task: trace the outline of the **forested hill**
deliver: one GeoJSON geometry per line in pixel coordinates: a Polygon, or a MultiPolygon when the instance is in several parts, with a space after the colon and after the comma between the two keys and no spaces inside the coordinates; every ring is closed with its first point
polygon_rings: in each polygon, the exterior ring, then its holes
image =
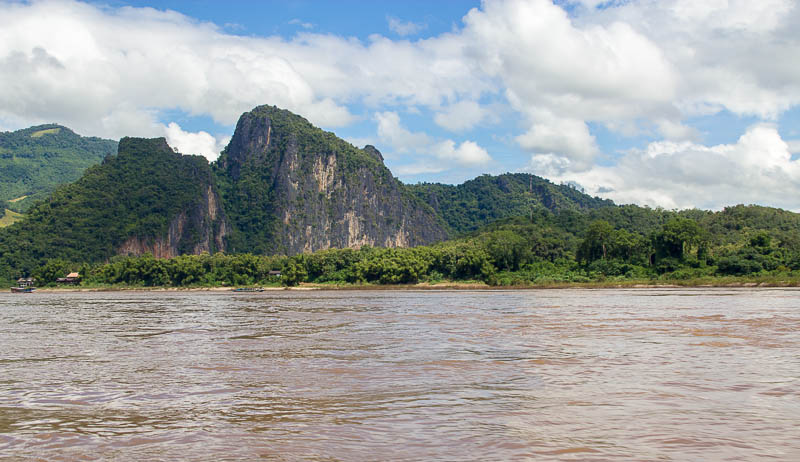
{"type": "Polygon", "coordinates": [[[200,156],[186,156],[173,152],[163,138],[149,139],[123,138],[119,144],[119,153],[105,159],[101,165],[93,166],[76,182],[59,187],[50,197],[35,204],[23,220],[0,230],[0,267],[12,269],[20,274],[26,274],[49,259],[64,259],[72,261],[93,262],[105,260],[117,254],[152,254],[158,257],[168,257],[186,253],[212,252],[222,248],[226,225],[207,160],[200,156]]]}
{"type": "Polygon", "coordinates": [[[117,142],[93,137],[83,137],[60,125],[50,124],[32,127],[17,131],[0,133],[0,200],[9,208],[18,212],[24,212],[37,200],[44,198],[58,186],[77,180],[89,166],[98,164],[107,156],[117,152],[117,142]]]}
{"type": "Polygon", "coordinates": [[[498,176],[484,175],[456,186],[436,183],[423,183],[407,186],[414,194],[428,204],[448,223],[451,233],[456,234],[472,231],[497,220],[517,216],[529,216],[536,207],[543,207],[554,212],[569,210],[587,210],[615,206],[612,201],[590,196],[568,185],[556,185],[545,179],[534,175],[520,173],[514,174],[508,173],[498,176]]]}

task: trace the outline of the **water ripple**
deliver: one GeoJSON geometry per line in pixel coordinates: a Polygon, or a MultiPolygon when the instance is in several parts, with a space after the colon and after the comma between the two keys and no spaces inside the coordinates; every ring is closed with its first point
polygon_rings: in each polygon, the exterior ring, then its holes
{"type": "Polygon", "coordinates": [[[668,290],[569,290],[445,292],[285,292],[241,295],[221,293],[88,293],[0,295],[0,460],[7,455],[23,460],[465,460],[800,460],[800,333],[799,290],[672,289],[668,290]]]}

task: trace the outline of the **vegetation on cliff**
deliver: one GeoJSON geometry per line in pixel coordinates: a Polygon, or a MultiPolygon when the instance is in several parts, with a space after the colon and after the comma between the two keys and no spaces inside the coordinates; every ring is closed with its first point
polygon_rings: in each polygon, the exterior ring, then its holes
{"type": "Polygon", "coordinates": [[[227,246],[231,251],[261,254],[293,254],[305,251],[365,244],[384,246],[412,246],[444,240],[447,236],[444,224],[427,205],[415,197],[385,167],[378,151],[374,149],[358,149],[335,135],[315,127],[299,115],[271,106],[261,106],[241,116],[232,139],[213,166],[232,229],[227,246]]]}

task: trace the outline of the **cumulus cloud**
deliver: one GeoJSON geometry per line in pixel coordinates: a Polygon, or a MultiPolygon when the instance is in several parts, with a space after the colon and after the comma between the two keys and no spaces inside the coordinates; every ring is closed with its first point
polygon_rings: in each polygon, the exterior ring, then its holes
{"type": "Polygon", "coordinates": [[[797,2],[793,0],[766,0],[757,2],[738,0],[700,2],[691,0],[665,0],[657,2],[630,2],[616,8],[606,9],[587,19],[602,24],[622,22],[659,44],[663,55],[680,74],[675,102],[682,116],[713,113],[725,109],[737,114],[773,119],[800,101],[800,64],[790,58],[800,43],[797,25],[800,18],[797,2]]]}
{"type": "Polygon", "coordinates": [[[482,121],[487,117],[486,109],[476,102],[469,100],[463,100],[448,106],[434,116],[434,120],[436,124],[453,132],[462,132],[471,129],[482,121]]]}
{"type": "Polygon", "coordinates": [[[451,140],[445,140],[431,147],[433,154],[441,160],[450,161],[454,161],[460,164],[469,166],[476,165],[484,165],[490,162],[491,158],[486,150],[473,141],[465,141],[457,146],[455,142],[451,140]]]}
{"type": "Polygon", "coordinates": [[[346,125],[355,120],[347,105],[355,101],[371,105],[419,105],[433,107],[464,97],[475,97],[494,88],[487,77],[472,73],[471,64],[465,58],[462,38],[449,34],[422,42],[396,42],[376,35],[367,42],[327,35],[303,33],[292,39],[230,35],[214,24],[199,22],[175,12],[143,8],[102,8],[75,1],[44,0],[35,3],[0,3],[0,118],[9,120],[16,116],[31,123],[60,119],[85,133],[106,136],[158,134],[158,109],[178,109],[192,115],[209,115],[218,123],[232,125],[241,113],[259,104],[270,103],[301,113],[314,123],[330,128],[346,125]],[[145,131],[141,122],[130,127],[105,125],[102,120],[120,106],[137,113],[135,119],[151,119],[145,131]]]}
{"type": "Polygon", "coordinates": [[[403,126],[397,113],[393,112],[384,112],[374,114],[378,127],[378,134],[381,141],[388,144],[397,152],[405,154],[407,158],[418,159],[424,159],[410,164],[402,165],[397,168],[398,174],[407,175],[425,173],[437,173],[456,166],[469,167],[488,164],[492,159],[486,150],[473,141],[464,141],[459,144],[450,139],[438,141],[422,132],[412,132],[403,126]]]}
{"type": "Polygon", "coordinates": [[[177,123],[171,122],[168,126],[164,127],[164,134],[169,145],[178,149],[178,151],[184,154],[195,154],[204,156],[210,161],[214,161],[230,140],[230,136],[215,137],[205,131],[193,132],[184,131],[177,123]]]}
{"type": "MultiPolygon", "coordinates": [[[[516,141],[524,148],[535,153],[534,157],[545,158],[559,157],[563,159],[557,162],[561,169],[572,170],[585,170],[591,166],[595,155],[599,150],[596,145],[595,137],[591,135],[585,122],[579,119],[559,118],[547,113],[538,113],[533,117],[534,121],[529,131],[517,137],[516,141]]],[[[549,164],[555,165],[554,161],[549,164]]]]}
{"type": "Polygon", "coordinates": [[[701,134],[683,122],[687,117],[714,114],[722,110],[772,120],[800,102],[800,64],[792,56],[800,43],[798,3],[788,0],[699,2],[691,0],[665,0],[657,2],[580,0],[568,3],[582,6],[571,15],[550,0],[509,0],[489,2],[467,14],[463,33],[472,56],[483,72],[502,80],[509,104],[529,120],[529,129],[517,138],[520,146],[551,165],[578,171],[589,167],[598,153],[584,123],[595,122],[626,137],[653,130],[669,140],[698,140],[701,134]],[[541,114],[547,114],[550,120],[541,120],[541,114]]]}
{"type": "Polygon", "coordinates": [[[410,21],[405,22],[395,17],[387,16],[388,28],[399,35],[403,36],[414,35],[427,28],[426,24],[410,22],[410,21]]]}
{"type": "Polygon", "coordinates": [[[375,114],[375,119],[378,127],[377,129],[378,135],[383,141],[387,142],[395,149],[400,152],[405,152],[422,149],[432,144],[432,139],[424,133],[420,132],[412,132],[402,126],[399,115],[395,112],[381,112],[375,114]]]}
{"type": "MultiPolygon", "coordinates": [[[[691,125],[692,118],[725,111],[775,124],[785,112],[800,105],[800,27],[800,8],[795,0],[658,1],[616,0],[487,0],[467,13],[455,29],[426,39],[408,40],[425,25],[386,18],[395,33],[406,36],[398,41],[375,34],[365,41],[302,30],[293,38],[231,35],[222,27],[173,12],[146,8],[97,6],[72,0],[0,2],[0,123],[11,128],[57,120],[84,134],[103,136],[162,136],[165,132],[164,112],[178,110],[190,116],[208,116],[221,125],[232,125],[241,113],[265,102],[285,107],[328,129],[348,125],[359,119],[358,114],[376,114],[376,139],[386,141],[396,152],[417,155],[424,151],[431,162],[443,162],[444,151],[465,163],[483,157],[465,140],[452,140],[452,152],[442,147],[444,140],[403,128],[396,111],[416,108],[440,127],[470,138],[469,132],[492,117],[485,101],[504,105],[501,137],[531,159],[531,168],[554,175],[594,175],[603,170],[594,166],[602,154],[590,127],[601,126],[622,137],[637,136],[690,148],[702,158],[715,158],[702,148],[702,134],[691,125]]],[[[630,173],[633,153],[617,161],[621,178],[630,173]]],[[[630,183],[620,181],[614,188],[618,195],[630,183]]],[[[683,155],[662,157],[678,163],[683,155]]],[[[689,186],[697,180],[686,171],[689,186]]],[[[790,143],[789,152],[797,153],[796,143],[790,143]]]]}
{"type": "MultiPolygon", "coordinates": [[[[612,199],[620,203],[634,203],[671,208],[688,208],[692,207],[718,209],[725,205],[757,203],[798,210],[796,198],[800,190],[800,161],[792,159],[789,145],[783,140],[775,127],[768,124],[758,124],[749,128],[735,143],[709,146],[688,142],[661,141],[650,143],[645,149],[629,151],[614,167],[595,167],[586,172],[553,177],[562,181],[573,180],[582,185],[588,192],[612,199]]],[[[528,169],[535,172],[539,165],[534,158],[528,169]]]]}
{"type": "Polygon", "coordinates": [[[530,129],[516,139],[523,148],[538,155],[547,154],[557,155],[565,158],[563,165],[581,169],[589,166],[598,151],[586,125],[586,121],[601,121],[613,127],[623,122],[649,116],[668,118],[676,111],[673,104],[678,86],[679,74],[652,40],[623,22],[604,24],[576,24],[561,7],[548,0],[510,0],[501,2],[487,2],[481,10],[473,9],[465,18],[466,27],[464,33],[472,45],[470,52],[475,56],[483,71],[503,81],[510,104],[529,119],[530,129]]]}

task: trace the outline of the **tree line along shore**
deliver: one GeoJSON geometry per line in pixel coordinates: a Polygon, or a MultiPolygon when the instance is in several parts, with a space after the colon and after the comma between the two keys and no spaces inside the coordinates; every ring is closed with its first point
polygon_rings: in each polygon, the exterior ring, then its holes
{"type": "MultiPolygon", "coordinates": [[[[342,288],[405,286],[425,288],[597,287],[688,286],[794,286],[800,284],[800,239],[793,223],[783,229],[766,213],[775,209],[737,206],[735,213],[716,213],[713,221],[693,218],[690,212],[664,212],[668,218],[645,234],[619,225],[621,215],[616,220],[598,219],[588,220],[582,215],[541,211],[536,215],[503,220],[460,238],[432,245],[409,248],[383,248],[364,246],[359,249],[331,249],[291,256],[272,256],[245,254],[184,255],[167,259],[158,259],[151,256],[116,256],[102,263],[75,262],[54,258],[28,272],[40,287],[58,287],[56,280],[71,272],[80,272],[80,288],[172,287],[179,288],[264,286],[298,286],[342,288]],[[760,218],[765,226],[754,226],[760,218]]],[[[6,276],[11,284],[13,275],[9,271],[6,276]]]]}

